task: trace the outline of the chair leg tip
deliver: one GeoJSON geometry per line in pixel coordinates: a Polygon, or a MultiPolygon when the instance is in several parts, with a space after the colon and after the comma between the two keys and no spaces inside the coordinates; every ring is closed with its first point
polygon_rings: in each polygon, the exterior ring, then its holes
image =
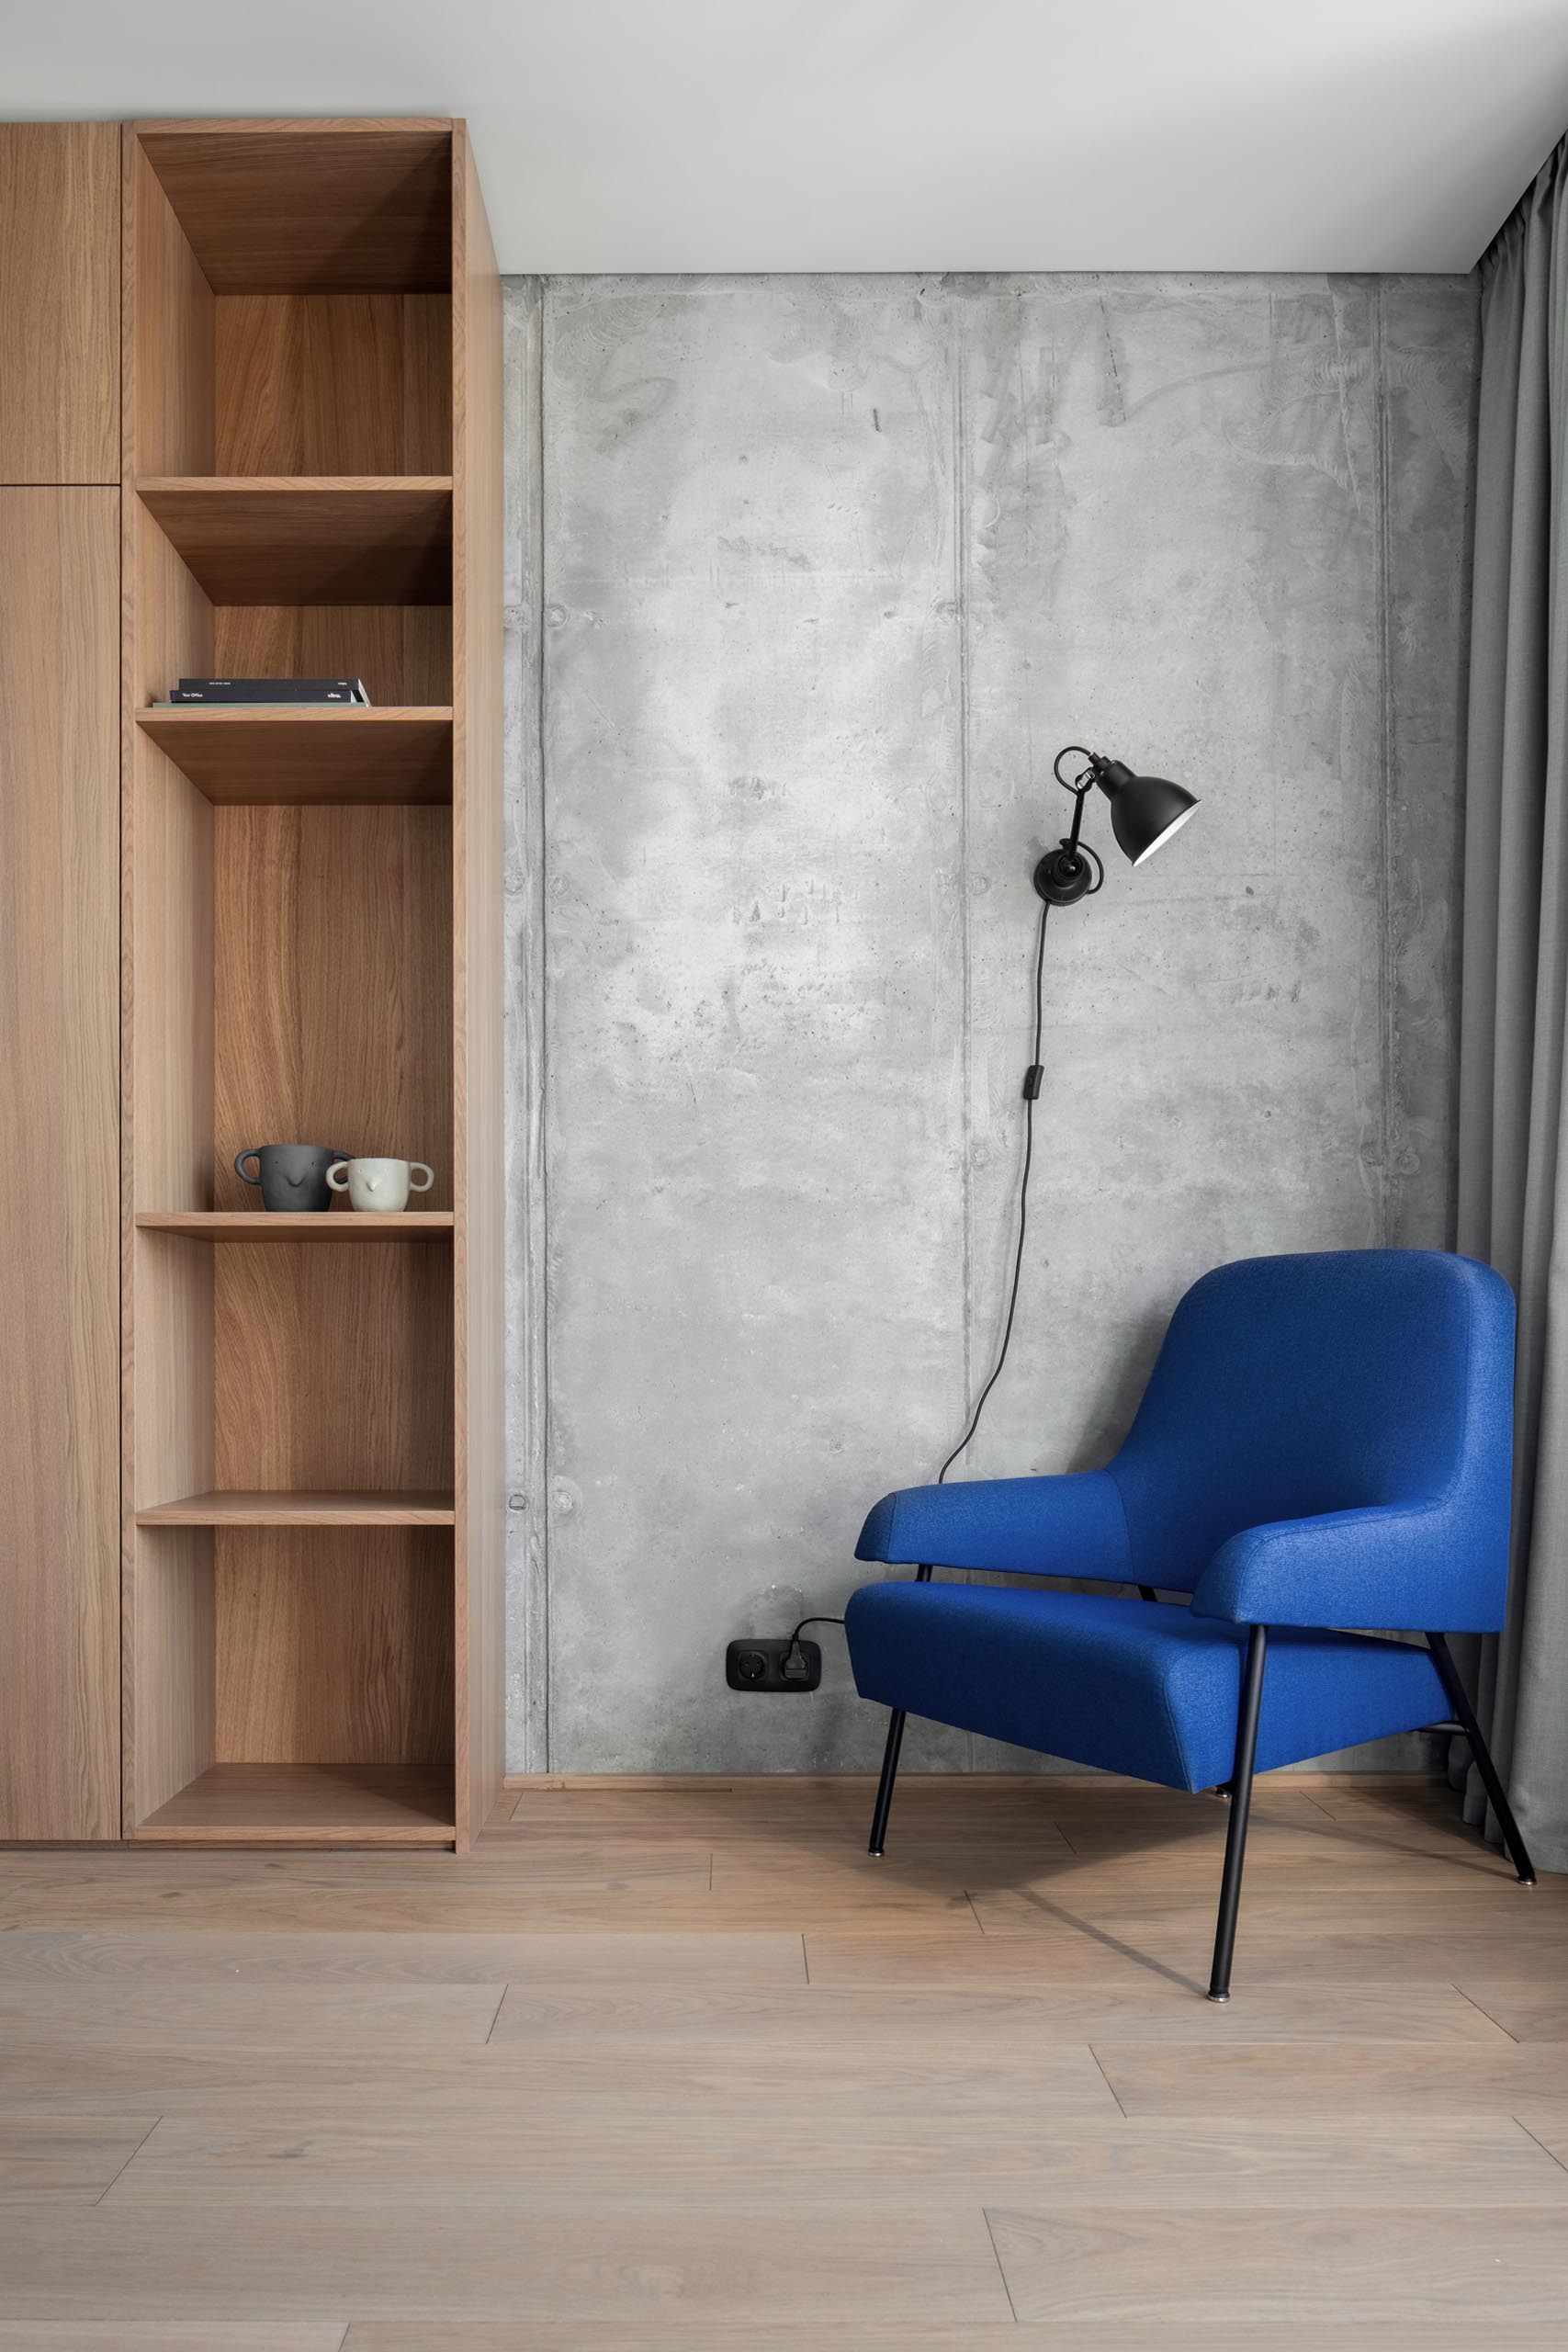
{"type": "Polygon", "coordinates": [[[881,1861],[884,1858],[884,1850],[879,1848],[870,1848],[868,1851],[868,1860],[881,1861]]]}
{"type": "Polygon", "coordinates": [[[1517,1883],[1522,1887],[1533,1890],[1537,1888],[1538,1883],[1533,1873],[1528,1876],[1520,1874],[1517,1879],[1517,1883]]]}
{"type": "Polygon", "coordinates": [[[1219,1991],[1210,1990],[1205,1996],[1210,2002],[1218,2005],[1229,2005],[1231,1996],[1228,1991],[1219,1991]]]}

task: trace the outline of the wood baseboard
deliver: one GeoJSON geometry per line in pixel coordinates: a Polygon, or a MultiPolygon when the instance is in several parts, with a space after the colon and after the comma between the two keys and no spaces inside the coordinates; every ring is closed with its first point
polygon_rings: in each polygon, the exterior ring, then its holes
{"type": "MultiPolygon", "coordinates": [[[[869,1789],[875,1785],[876,1774],[748,1774],[724,1775],[678,1774],[508,1774],[502,1783],[507,1790],[537,1792],[608,1790],[709,1793],[869,1789]]],[[[899,1784],[962,1789],[977,1793],[1032,1786],[1057,1788],[1085,1787],[1142,1789],[1152,1784],[1102,1773],[904,1773],[899,1784]]],[[[1341,1788],[1363,1785],[1382,1789],[1443,1785],[1435,1776],[1424,1772],[1290,1771],[1283,1774],[1295,1786],[1331,1785],[1341,1788]]]]}

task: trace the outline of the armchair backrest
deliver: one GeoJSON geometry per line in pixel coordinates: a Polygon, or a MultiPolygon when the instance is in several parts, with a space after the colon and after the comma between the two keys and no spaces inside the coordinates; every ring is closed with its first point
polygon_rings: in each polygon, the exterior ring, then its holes
{"type": "MultiPolygon", "coordinates": [[[[1252,1259],[1220,1267],[1199,1280],[1178,1306],[1126,1442],[1109,1466],[1126,1510],[1135,1576],[1170,1590],[1190,1590],[1218,1547],[1244,1528],[1370,1506],[1454,1502],[1482,1603],[1499,1603],[1506,1582],[1511,1466],[1514,1302],[1507,1285],[1495,1272],[1467,1258],[1430,1251],[1379,1250],[1252,1259]]],[[[1501,1622],[1483,1611],[1476,1624],[1501,1622]]]]}

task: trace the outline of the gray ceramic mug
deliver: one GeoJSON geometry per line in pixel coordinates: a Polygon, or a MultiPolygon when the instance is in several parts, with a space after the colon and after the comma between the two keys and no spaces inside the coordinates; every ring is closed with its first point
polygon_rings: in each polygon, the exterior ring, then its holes
{"type": "Polygon", "coordinates": [[[327,1182],[327,1170],[350,1155],[328,1148],[293,1144],[276,1144],[245,1149],[235,1157],[234,1171],[247,1183],[260,1187],[264,1210],[326,1212],[332,1207],[332,1193],[327,1182]],[[255,1160],[259,1173],[252,1175],[243,1163],[255,1160]]]}

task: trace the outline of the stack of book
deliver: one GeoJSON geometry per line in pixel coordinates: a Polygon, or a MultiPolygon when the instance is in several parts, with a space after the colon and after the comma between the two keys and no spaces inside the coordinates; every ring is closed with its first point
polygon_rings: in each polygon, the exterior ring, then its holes
{"type": "Polygon", "coordinates": [[[358,678],[243,678],[182,677],[162,707],[191,705],[251,706],[368,706],[371,699],[358,678]]]}

